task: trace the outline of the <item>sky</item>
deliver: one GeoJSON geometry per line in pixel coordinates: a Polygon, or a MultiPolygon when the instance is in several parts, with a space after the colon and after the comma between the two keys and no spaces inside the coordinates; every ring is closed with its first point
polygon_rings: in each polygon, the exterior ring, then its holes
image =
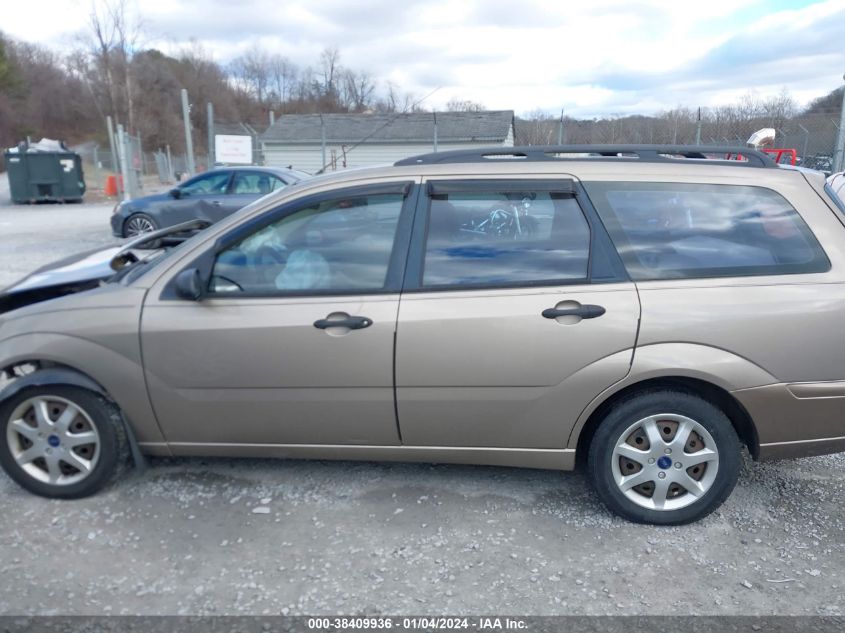
{"type": "MultiPolygon", "coordinates": [[[[842,85],[845,68],[845,0],[427,0],[128,0],[143,24],[143,44],[172,53],[194,40],[224,64],[256,43],[302,66],[315,65],[323,48],[337,47],[343,65],[368,72],[420,97],[431,94],[421,105],[432,110],[444,106],[450,98],[470,99],[490,109],[512,109],[522,115],[536,109],[586,118],[640,113],[651,114],[679,105],[693,108],[730,102],[751,91],[767,97],[786,88],[801,105],[842,85]]],[[[71,47],[85,28],[92,0],[0,0],[0,30],[13,37],[62,49],[71,47]]]]}

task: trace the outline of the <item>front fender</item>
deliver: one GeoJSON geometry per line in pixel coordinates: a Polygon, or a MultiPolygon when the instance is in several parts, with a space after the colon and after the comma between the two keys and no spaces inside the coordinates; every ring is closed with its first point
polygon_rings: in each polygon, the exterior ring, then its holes
{"type": "MultiPolygon", "coordinates": [[[[0,341],[0,367],[9,367],[29,362],[40,361],[48,365],[45,370],[34,373],[31,380],[46,381],[57,381],[44,384],[57,384],[61,381],[70,380],[62,383],[83,387],[102,394],[116,403],[129,423],[139,443],[144,444],[151,443],[163,445],[165,441],[151,406],[146,388],[143,371],[140,361],[119,353],[105,346],[84,338],[57,333],[30,333],[16,336],[0,341]]],[[[8,397],[30,383],[20,383],[28,377],[21,377],[4,387],[1,397],[8,397]]]]}
{"type": "Polygon", "coordinates": [[[66,385],[78,387],[97,393],[108,398],[106,390],[93,380],[75,370],[63,367],[48,367],[17,378],[0,390],[0,403],[13,397],[22,390],[29,387],[42,387],[52,385],[66,385]]]}

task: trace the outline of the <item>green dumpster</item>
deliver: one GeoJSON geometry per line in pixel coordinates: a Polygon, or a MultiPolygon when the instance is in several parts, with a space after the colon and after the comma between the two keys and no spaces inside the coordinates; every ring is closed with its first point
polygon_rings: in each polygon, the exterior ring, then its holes
{"type": "Polygon", "coordinates": [[[43,140],[37,144],[22,143],[15,148],[6,151],[4,155],[12,200],[16,203],[32,203],[41,201],[64,202],[72,202],[81,201],[86,189],[80,155],[69,150],[61,143],[43,140]]]}

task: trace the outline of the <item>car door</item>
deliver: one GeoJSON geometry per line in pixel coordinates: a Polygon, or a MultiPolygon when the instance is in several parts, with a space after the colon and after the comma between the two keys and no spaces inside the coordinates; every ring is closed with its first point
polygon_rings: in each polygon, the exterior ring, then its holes
{"type": "Polygon", "coordinates": [[[171,291],[175,269],[151,291],[142,313],[141,338],[150,397],[168,442],[178,445],[333,444],[395,445],[398,441],[394,402],[393,361],[395,328],[401,282],[414,208],[407,200],[412,183],[400,181],[337,189],[298,199],[229,232],[192,262],[180,266],[198,266],[209,292],[200,302],[177,299],[171,291]]]}
{"type": "Polygon", "coordinates": [[[230,182],[232,174],[231,170],[216,170],[194,177],[178,187],[179,197],[167,203],[163,214],[166,226],[198,218],[216,222],[226,216],[225,207],[230,182]]]}
{"type": "Polygon", "coordinates": [[[228,194],[223,202],[221,210],[228,215],[233,213],[263,196],[287,186],[285,182],[278,176],[269,172],[245,170],[235,170],[228,194]]]}
{"type": "Polygon", "coordinates": [[[638,297],[592,208],[579,202],[580,187],[573,178],[529,179],[429,180],[420,204],[399,315],[396,358],[397,408],[403,442],[412,446],[564,448],[575,419],[592,398],[627,374],[635,344],[639,315],[638,297]]]}

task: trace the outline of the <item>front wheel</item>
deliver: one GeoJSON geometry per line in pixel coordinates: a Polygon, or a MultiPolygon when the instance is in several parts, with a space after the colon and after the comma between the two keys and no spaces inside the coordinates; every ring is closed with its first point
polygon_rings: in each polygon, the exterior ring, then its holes
{"type": "Polygon", "coordinates": [[[120,415],[116,407],[102,397],[84,389],[69,386],[28,387],[0,404],[0,463],[11,478],[31,492],[51,498],[77,498],[91,495],[106,485],[118,474],[120,466],[128,462],[128,444],[120,415]]]}
{"type": "Polygon", "coordinates": [[[135,213],[125,221],[123,233],[125,238],[135,237],[155,231],[158,227],[154,219],[145,213],[135,213]]]}
{"type": "Polygon", "coordinates": [[[713,511],[729,496],[737,481],[740,468],[740,443],[731,422],[721,410],[709,402],[689,392],[670,390],[657,390],[632,396],[615,405],[600,424],[590,444],[588,463],[593,482],[604,503],[613,511],[634,522],[661,524],[684,524],[700,519],[713,511]]]}

